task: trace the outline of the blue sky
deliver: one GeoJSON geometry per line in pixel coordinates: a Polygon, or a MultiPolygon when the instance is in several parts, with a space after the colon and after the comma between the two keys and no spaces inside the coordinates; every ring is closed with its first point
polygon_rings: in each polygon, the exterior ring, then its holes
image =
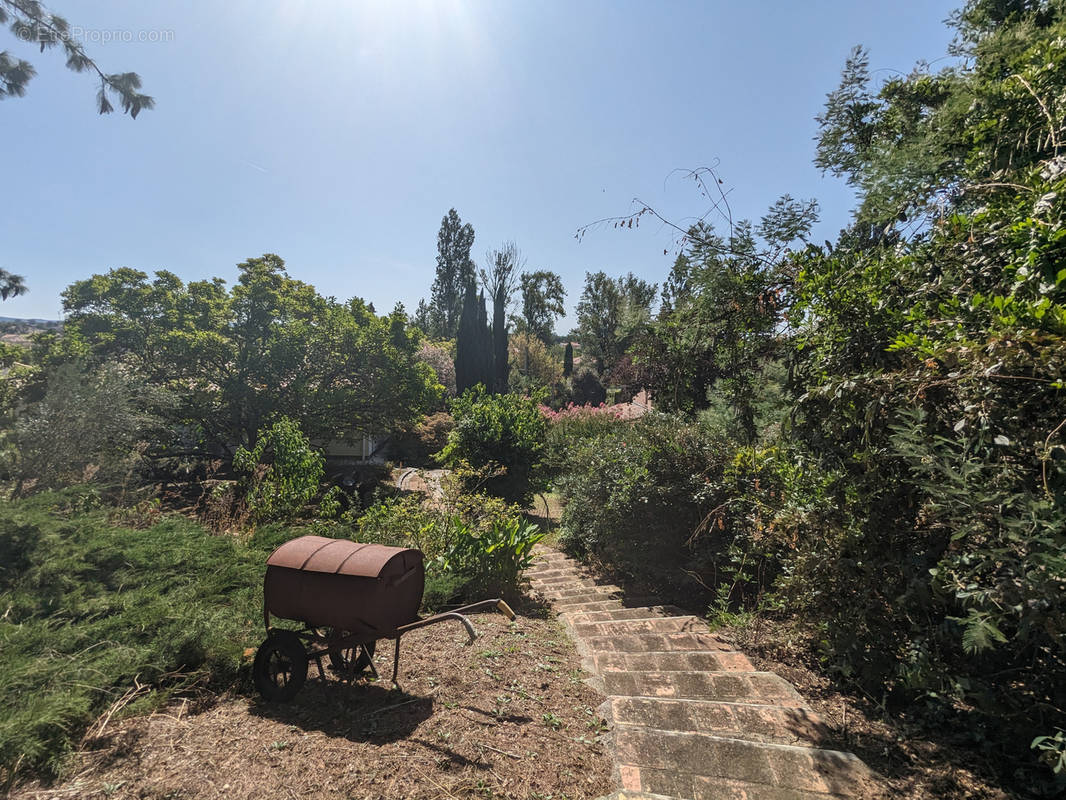
{"type": "Polygon", "coordinates": [[[705,204],[689,183],[668,178],[672,170],[718,164],[736,217],[758,218],[783,193],[819,199],[823,211],[817,237],[832,238],[848,218],[853,199],[848,188],[812,167],[814,123],[852,45],[865,44],[880,77],[944,55],[952,32],[942,23],[957,3],[934,0],[766,2],[518,2],[462,0],[247,0],[166,2],[139,0],[56,0],[50,7],[80,28],[88,50],[106,71],[137,71],[158,107],[137,118],[95,115],[92,79],[65,70],[59,52],[42,53],[0,31],[0,48],[32,61],[39,71],[24,98],[0,101],[0,126],[7,200],[0,222],[0,267],[25,276],[32,292],[0,305],[0,316],[58,318],[61,291],[69,282],[118,266],[172,270],[186,280],[217,276],[233,281],[239,261],[270,251],[283,256],[291,274],[340,299],[361,295],[383,312],[400,300],[411,310],[432,284],[439,221],[451,206],[476,227],[475,258],[513,238],[531,267],[559,271],[568,290],[569,327],[586,271],[629,272],[659,283],[672,263],[672,233],[651,223],[632,231],[601,230],[575,241],[578,226],[627,212],[636,196],[678,221],[704,212],[705,204]]]}

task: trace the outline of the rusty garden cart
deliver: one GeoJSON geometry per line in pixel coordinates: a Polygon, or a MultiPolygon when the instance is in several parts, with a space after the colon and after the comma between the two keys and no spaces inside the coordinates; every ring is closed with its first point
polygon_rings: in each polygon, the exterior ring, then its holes
{"type": "Polygon", "coordinates": [[[252,671],[257,689],[267,700],[290,700],[305,683],[309,661],[313,660],[324,677],[323,658],[327,658],[333,670],[349,681],[367,668],[377,677],[373,656],[377,640],[395,640],[392,682],[396,683],[400,658],[400,639],[406,632],[453,619],[464,625],[472,643],[477,634],[465,614],[494,607],[513,621],[515,615],[504,601],[494,598],[425,618],[417,616],[424,589],[424,568],[422,551],[306,535],[284,543],[269,556],[264,584],[264,619],[267,637],[256,653],[252,671]],[[301,630],[273,629],[270,616],[304,623],[301,630]]]}

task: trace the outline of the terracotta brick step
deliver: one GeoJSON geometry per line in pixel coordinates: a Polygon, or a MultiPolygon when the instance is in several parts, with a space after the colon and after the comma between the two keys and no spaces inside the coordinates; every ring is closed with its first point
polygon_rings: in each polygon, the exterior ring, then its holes
{"type": "Polygon", "coordinates": [[[609,611],[571,612],[564,612],[560,614],[571,624],[625,620],[635,620],[685,615],[684,610],[672,605],[657,605],[652,606],[626,607],[622,609],[609,611]]]}
{"type": "Polygon", "coordinates": [[[689,652],[683,651],[628,653],[610,652],[592,654],[592,666],[597,672],[620,671],[684,672],[705,670],[717,672],[731,671],[754,672],[754,667],[743,653],[736,651],[715,651],[700,650],[689,652]]]}
{"type": "Polygon", "coordinates": [[[616,725],[638,726],[661,730],[702,733],[737,739],[787,744],[820,745],[829,737],[829,729],[816,714],[808,709],[716,701],[649,698],[645,697],[611,697],[608,702],[611,717],[616,725]]]}
{"type": "Polygon", "coordinates": [[[619,587],[612,585],[600,585],[590,581],[575,581],[575,583],[562,586],[537,590],[539,594],[550,600],[563,600],[570,597],[588,594],[611,595],[621,595],[622,591],[619,587]]]}
{"type": "Polygon", "coordinates": [[[772,672],[604,672],[602,676],[606,694],[622,696],[711,700],[791,707],[803,707],[806,703],[792,685],[772,672]]]}
{"type": "Polygon", "coordinates": [[[583,611],[598,611],[625,608],[621,599],[605,599],[599,595],[589,595],[586,599],[576,598],[568,598],[564,601],[553,602],[552,606],[560,613],[565,613],[566,610],[583,611]]]}
{"type": "Polygon", "coordinates": [[[541,553],[536,556],[531,566],[534,568],[551,568],[552,566],[569,565],[578,565],[577,561],[561,553],[554,552],[552,553],[541,553]]]}
{"type": "Polygon", "coordinates": [[[538,594],[551,595],[559,594],[568,590],[580,589],[587,592],[593,592],[602,587],[604,583],[598,583],[591,578],[572,577],[566,580],[562,580],[557,583],[538,583],[531,580],[530,585],[538,594]]]}
{"type": "Polygon", "coordinates": [[[612,743],[623,778],[623,788],[686,797],[715,797],[706,792],[716,781],[727,780],[824,796],[867,797],[874,785],[874,775],[855,755],[831,750],[747,741],[705,734],[675,732],[628,726],[616,726],[612,743]],[[696,777],[706,778],[702,795],[696,792],[696,777]],[[667,773],[660,784],[658,770],[667,773]]]}
{"type": "Polygon", "coordinates": [[[538,561],[533,563],[525,570],[526,574],[533,576],[547,576],[553,573],[561,573],[587,570],[582,563],[567,559],[559,561],[538,561]]]}
{"type": "Polygon", "coordinates": [[[522,573],[532,581],[562,577],[579,576],[583,576],[587,574],[585,570],[579,565],[558,565],[547,568],[539,569],[535,567],[526,570],[522,573]]]}
{"type": "Polygon", "coordinates": [[[554,586],[576,580],[585,580],[590,579],[589,575],[583,572],[558,570],[550,573],[545,573],[544,576],[530,576],[530,584],[536,587],[554,586]]]}
{"type": "Polygon", "coordinates": [[[608,636],[589,636],[577,641],[578,649],[591,654],[606,652],[639,653],[707,650],[732,652],[733,648],[712,634],[683,632],[681,633],[633,633],[608,636]]]}
{"type": "Polygon", "coordinates": [[[844,795],[813,792],[722,778],[712,778],[649,768],[629,767],[621,767],[623,776],[631,783],[645,784],[659,787],[659,792],[623,791],[618,794],[621,798],[637,800],[641,798],[664,798],[692,800],[855,800],[844,795]],[[676,794],[666,795],[658,793],[672,787],[676,794]]]}
{"type": "Polygon", "coordinates": [[[537,583],[543,581],[553,581],[557,579],[567,579],[587,577],[587,574],[583,570],[576,568],[557,569],[543,570],[539,571],[533,570],[527,570],[522,574],[532,583],[537,583]]]}
{"type": "Polygon", "coordinates": [[[694,800],[852,800],[856,798],[872,799],[885,797],[876,786],[871,784],[863,794],[844,795],[835,793],[810,792],[802,790],[754,784],[726,779],[697,776],[694,779],[694,800]]]}
{"type": "Polygon", "coordinates": [[[621,634],[677,633],[682,632],[703,633],[708,631],[707,622],[695,616],[680,616],[581,623],[574,623],[572,627],[577,635],[581,637],[607,636],[621,634]]]}

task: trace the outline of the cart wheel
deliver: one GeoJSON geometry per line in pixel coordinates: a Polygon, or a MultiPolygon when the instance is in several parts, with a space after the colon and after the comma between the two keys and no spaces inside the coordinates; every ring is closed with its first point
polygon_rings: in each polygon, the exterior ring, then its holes
{"type": "Polygon", "coordinates": [[[306,680],[308,660],[303,644],[297,635],[290,631],[276,631],[271,633],[258,650],[253,665],[253,675],[256,687],[264,698],[271,701],[289,701],[296,695],[306,680]]]}
{"type": "MultiPolygon", "coordinates": [[[[361,672],[370,667],[370,662],[360,648],[349,648],[335,652],[330,652],[328,656],[330,665],[334,671],[341,674],[356,673],[361,672]],[[352,668],[352,657],[357,653],[359,654],[352,668]]],[[[366,648],[370,655],[374,656],[376,641],[366,643],[366,648]]]]}

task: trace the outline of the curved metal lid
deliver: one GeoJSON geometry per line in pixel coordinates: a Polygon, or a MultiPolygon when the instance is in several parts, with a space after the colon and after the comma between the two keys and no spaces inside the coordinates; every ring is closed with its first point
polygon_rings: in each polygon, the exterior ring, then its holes
{"type": "Polygon", "coordinates": [[[417,553],[420,560],[422,555],[420,551],[406,548],[392,547],[376,544],[364,544],[341,539],[333,539],[317,536],[302,536],[280,545],[267,560],[268,565],[291,569],[377,578],[386,564],[399,555],[407,553],[417,553]]]}

